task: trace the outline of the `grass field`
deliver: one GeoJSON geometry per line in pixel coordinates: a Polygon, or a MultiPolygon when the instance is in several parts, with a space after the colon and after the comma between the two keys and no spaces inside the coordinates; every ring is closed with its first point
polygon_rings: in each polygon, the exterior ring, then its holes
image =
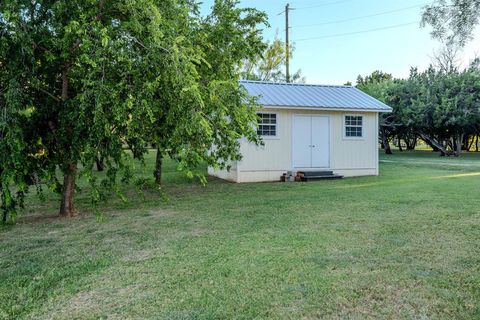
{"type": "MultiPolygon", "coordinates": [[[[40,202],[33,195],[28,198],[29,209],[15,226],[0,228],[0,318],[126,318],[221,319],[412,318],[423,319],[434,318],[479,319],[480,313],[480,154],[468,154],[460,158],[440,158],[431,152],[397,153],[391,157],[381,155],[381,176],[336,181],[291,184],[273,183],[239,185],[212,180],[204,187],[183,177],[172,163],[167,163],[164,175],[168,203],[151,191],[141,196],[133,190],[125,189],[130,201],[126,203],[113,199],[104,206],[101,221],[91,213],[70,220],[54,218],[58,204],[54,195],[47,195],[46,202],[40,202]]],[[[77,205],[83,212],[92,212],[84,190],[79,194],[77,205]]],[[[139,174],[150,175],[153,163],[149,160],[147,169],[138,168],[139,174]]]]}

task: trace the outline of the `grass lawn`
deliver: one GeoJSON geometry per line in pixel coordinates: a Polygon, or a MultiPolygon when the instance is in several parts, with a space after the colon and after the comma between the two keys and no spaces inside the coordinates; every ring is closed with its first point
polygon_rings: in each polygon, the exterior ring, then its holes
{"type": "MultiPolygon", "coordinates": [[[[97,220],[93,213],[70,219],[53,219],[59,205],[55,196],[48,194],[44,203],[32,195],[28,198],[29,208],[17,225],[0,229],[0,318],[129,318],[218,319],[413,318],[437,318],[480,319],[480,154],[469,154],[459,158],[441,158],[430,152],[397,153],[392,156],[381,156],[381,176],[321,182],[288,184],[273,183],[237,185],[212,179],[205,188],[176,172],[174,163],[166,163],[164,178],[169,201],[164,203],[153,191],[141,196],[133,190],[125,190],[129,197],[127,204],[113,198],[103,209],[103,219],[97,220]]],[[[81,191],[76,206],[84,212],[90,211],[88,197],[81,191]]],[[[149,176],[153,166],[153,154],[146,169],[139,168],[139,173],[149,176]]]]}

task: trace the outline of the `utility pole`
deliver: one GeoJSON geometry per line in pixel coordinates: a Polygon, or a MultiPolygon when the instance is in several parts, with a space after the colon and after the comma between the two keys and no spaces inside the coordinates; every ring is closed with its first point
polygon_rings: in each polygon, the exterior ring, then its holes
{"type": "Polygon", "coordinates": [[[286,82],[289,83],[290,81],[290,54],[289,35],[289,11],[292,10],[290,7],[289,3],[287,3],[285,9],[286,27],[285,32],[286,30],[286,50],[285,54],[286,62],[286,82]]]}
{"type": "Polygon", "coordinates": [[[285,25],[286,23],[285,30],[286,34],[285,39],[286,39],[285,44],[285,51],[286,49],[285,55],[286,75],[286,82],[289,83],[290,81],[290,50],[289,33],[290,29],[289,22],[289,15],[290,11],[295,10],[294,8],[291,8],[289,3],[287,3],[285,7],[285,11],[277,15],[280,15],[284,13],[285,13],[285,25]]]}

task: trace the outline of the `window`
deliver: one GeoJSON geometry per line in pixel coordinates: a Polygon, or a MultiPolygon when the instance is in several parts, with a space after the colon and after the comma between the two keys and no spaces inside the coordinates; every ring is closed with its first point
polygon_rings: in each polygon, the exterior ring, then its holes
{"type": "Polygon", "coordinates": [[[363,137],[363,116],[345,116],[345,136],[348,137],[363,137]]]}
{"type": "Polygon", "coordinates": [[[265,136],[274,137],[278,134],[276,133],[277,129],[277,116],[276,114],[268,113],[259,113],[258,116],[258,125],[257,134],[260,136],[265,136]]]}

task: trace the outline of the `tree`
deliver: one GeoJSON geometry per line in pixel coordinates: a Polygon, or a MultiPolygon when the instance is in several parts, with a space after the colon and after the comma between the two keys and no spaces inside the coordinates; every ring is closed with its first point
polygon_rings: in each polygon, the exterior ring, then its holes
{"type": "Polygon", "coordinates": [[[480,72],[476,66],[472,65],[471,67],[461,72],[444,73],[432,67],[423,72],[419,72],[415,69],[412,69],[409,79],[397,80],[397,85],[387,92],[386,102],[393,107],[399,128],[406,128],[421,138],[435,150],[439,150],[441,155],[460,155],[461,149],[465,142],[465,138],[470,141],[472,136],[477,135],[480,121],[480,111],[478,107],[480,100],[480,72]]]}
{"type": "MultiPolygon", "coordinates": [[[[245,59],[243,62],[242,73],[242,77],[247,80],[280,82],[286,82],[285,66],[286,62],[286,47],[284,42],[277,37],[275,37],[273,41],[267,44],[267,46],[262,54],[249,59],[245,59]]],[[[292,82],[305,83],[305,78],[301,76],[301,71],[299,68],[290,78],[292,82]]],[[[295,49],[294,46],[290,46],[290,58],[292,58],[295,49]]]]}
{"type": "Polygon", "coordinates": [[[456,43],[463,46],[472,39],[475,26],[479,23],[480,13],[480,0],[435,0],[434,3],[425,7],[422,17],[422,26],[429,25],[433,26],[432,36],[448,44],[456,43]]]}
{"type": "Polygon", "coordinates": [[[211,13],[204,17],[191,21],[190,25],[182,27],[186,34],[201,53],[192,69],[194,76],[187,79],[190,83],[187,87],[184,82],[178,82],[178,76],[162,78],[168,80],[169,93],[161,97],[158,121],[154,125],[154,142],[157,147],[156,169],[154,173],[157,184],[161,184],[161,171],[163,157],[168,156],[178,161],[181,169],[186,170],[189,176],[195,175],[204,180],[203,173],[195,170],[201,162],[216,168],[227,168],[231,160],[241,160],[239,139],[244,138],[255,143],[260,143],[255,127],[257,120],[256,112],[259,107],[239,83],[241,75],[238,65],[243,61],[257,57],[265,48],[262,35],[256,25],[267,24],[265,13],[251,8],[238,8],[239,1],[225,0],[216,0],[213,6],[211,13]]]}
{"type": "Polygon", "coordinates": [[[239,85],[238,63],[263,51],[261,32],[255,25],[266,22],[266,15],[252,9],[237,9],[238,0],[217,0],[209,18],[201,19],[197,4],[190,0],[90,1],[86,2],[22,1],[7,0],[0,3],[0,67],[0,105],[3,116],[0,120],[0,148],[2,152],[0,169],[1,207],[5,216],[13,217],[31,183],[40,188],[44,183],[61,194],[60,215],[69,217],[75,213],[74,198],[77,177],[81,174],[90,182],[92,198],[97,203],[108,190],[116,190],[118,173],[122,173],[124,182],[132,178],[130,167],[131,155],[123,148],[126,144],[135,158],[142,158],[149,143],[154,142],[162,153],[174,157],[191,176],[196,165],[204,160],[211,166],[227,166],[230,160],[240,158],[238,140],[241,136],[258,143],[254,125],[256,121],[256,104],[239,85]],[[92,172],[97,159],[102,159],[107,178],[99,183],[92,172]],[[57,169],[63,174],[63,181],[57,180],[57,169]],[[7,153],[13,156],[11,162],[6,158],[7,153]]]}
{"type": "MultiPolygon", "coordinates": [[[[61,193],[60,216],[71,216],[75,213],[74,198],[79,162],[92,185],[96,185],[91,171],[98,154],[106,159],[108,180],[103,182],[104,187],[114,184],[116,173],[124,169],[127,158],[122,148],[124,140],[132,136],[131,119],[140,114],[148,113],[153,91],[157,90],[152,66],[170,67],[163,63],[163,58],[172,46],[172,41],[163,37],[161,30],[169,28],[168,21],[161,18],[161,11],[176,9],[172,2],[165,2],[160,6],[154,0],[130,1],[109,1],[102,0],[75,2],[35,1],[2,1],[0,5],[2,41],[2,73],[10,85],[2,94],[2,106],[13,114],[21,112],[18,121],[11,120],[3,136],[10,136],[12,132],[20,133],[13,143],[25,145],[19,156],[23,162],[38,164],[24,166],[30,170],[27,175],[36,177],[35,182],[44,179],[55,190],[61,193]],[[62,172],[63,182],[57,181],[56,169],[62,172]]],[[[2,162],[2,171],[8,174],[15,171],[15,165],[2,162]]],[[[9,193],[2,190],[3,206],[11,202],[9,193]]],[[[15,182],[15,187],[25,185],[26,179],[15,182]]],[[[100,190],[94,190],[94,197],[98,199],[100,190]]],[[[5,139],[0,142],[5,146],[9,141],[5,139]]]]}
{"type": "Polygon", "coordinates": [[[441,49],[434,53],[432,60],[433,66],[439,71],[446,74],[450,73],[454,73],[459,71],[460,61],[461,60],[459,56],[461,52],[460,47],[453,43],[447,44],[441,49]]]}
{"type": "MultiPolygon", "coordinates": [[[[366,93],[378,99],[383,102],[386,102],[387,92],[392,85],[394,84],[392,75],[378,70],[376,70],[370,75],[363,77],[360,74],[357,78],[357,82],[356,87],[366,93]]],[[[391,114],[382,114],[380,117],[380,122],[379,135],[380,143],[386,154],[392,154],[390,146],[390,140],[394,135],[396,126],[395,121],[395,111],[391,114]]]]}
{"type": "Polygon", "coordinates": [[[368,76],[362,77],[360,74],[357,78],[357,82],[356,84],[358,88],[364,87],[370,84],[375,84],[387,81],[393,80],[393,78],[391,74],[378,70],[374,71],[373,71],[371,75],[366,75],[368,76]]]}
{"type": "MultiPolygon", "coordinates": [[[[32,154],[31,159],[36,159],[33,153],[29,153],[28,147],[25,143],[23,131],[20,128],[25,118],[30,111],[27,105],[22,106],[23,95],[17,88],[18,85],[16,77],[10,77],[12,70],[7,67],[6,42],[0,40],[0,67],[2,71],[0,74],[0,197],[0,210],[2,213],[1,221],[5,223],[10,215],[15,216],[17,206],[22,206],[25,193],[28,191],[29,172],[28,163],[25,158],[24,154],[32,154]],[[12,101],[8,105],[6,101],[12,101]]],[[[2,25],[2,21],[0,19],[0,29],[2,25]]]]}

